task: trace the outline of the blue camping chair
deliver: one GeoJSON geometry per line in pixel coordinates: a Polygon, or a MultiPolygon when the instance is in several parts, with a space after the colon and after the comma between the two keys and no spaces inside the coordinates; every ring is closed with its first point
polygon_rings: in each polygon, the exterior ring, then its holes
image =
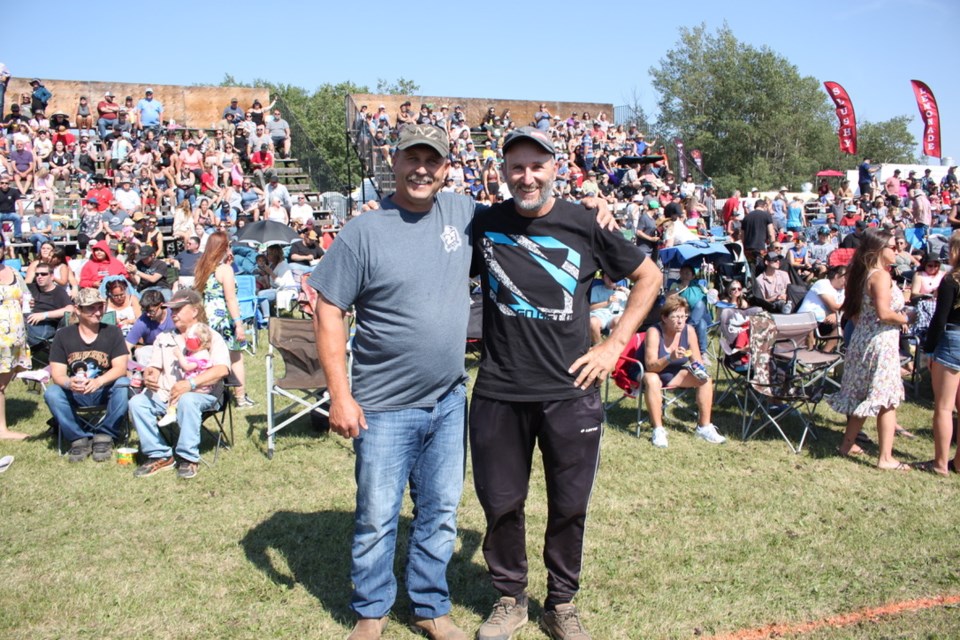
{"type": "Polygon", "coordinates": [[[247,351],[252,355],[256,355],[257,343],[256,314],[257,310],[256,280],[254,275],[237,275],[235,278],[237,286],[237,295],[240,311],[240,316],[244,324],[244,330],[249,334],[247,351]]]}

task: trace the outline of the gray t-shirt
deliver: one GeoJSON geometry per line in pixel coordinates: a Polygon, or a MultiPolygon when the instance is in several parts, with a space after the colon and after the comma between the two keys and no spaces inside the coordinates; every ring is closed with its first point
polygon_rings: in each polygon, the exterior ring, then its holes
{"type": "Polygon", "coordinates": [[[473,200],[453,193],[439,193],[431,210],[427,214],[412,213],[399,208],[388,197],[381,201],[381,210],[368,212],[347,223],[307,282],[341,310],[355,305],[357,324],[353,347],[353,395],[364,411],[380,411],[433,406],[441,395],[465,379],[464,352],[470,303],[468,281],[471,258],[471,222],[474,212],[473,200]]]}

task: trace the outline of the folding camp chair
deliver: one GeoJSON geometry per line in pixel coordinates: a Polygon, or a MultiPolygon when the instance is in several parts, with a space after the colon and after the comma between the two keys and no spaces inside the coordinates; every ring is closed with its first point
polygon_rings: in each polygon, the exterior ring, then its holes
{"type": "Polygon", "coordinates": [[[234,442],[233,407],[233,394],[232,389],[239,386],[239,382],[232,371],[228,375],[223,384],[219,407],[203,412],[201,416],[201,428],[211,436],[215,441],[214,457],[213,464],[217,462],[220,448],[231,448],[234,442]],[[216,432],[206,426],[209,419],[216,427],[216,432]],[[229,427],[229,437],[226,431],[229,427]]]}
{"type": "Polygon", "coordinates": [[[812,313],[771,316],[764,311],[753,316],[750,321],[750,340],[746,392],[744,403],[742,438],[746,441],[767,427],[774,428],[787,443],[793,453],[799,453],[808,435],[816,437],[813,422],[816,408],[829,386],[829,375],[842,361],[840,354],[827,354],[805,346],[806,336],[816,328],[817,322],[812,313]],[[804,427],[796,447],[785,433],[782,422],[789,413],[795,415],[804,427]]]}
{"type": "Polygon", "coordinates": [[[272,459],[275,449],[275,434],[301,417],[316,412],[329,417],[330,397],[325,376],[320,364],[312,320],[285,318],[270,318],[268,333],[269,345],[266,360],[267,394],[267,422],[268,458],[272,459]],[[276,357],[278,352],[286,369],[282,378],[277,378],[276,357]],[[290,403],[282,408],[276,407],[276,401],[281,398],[290,403]],[[281,423],[276,421],[285,417],[281,423]]]}
{"type": "Polygon", "coordinates": [[[719,390],[722,386],[724,391],[714,400],[714,407],[718,406],[729,397],[733,398],[742,414],[745,409],[744,399],[746,392],[746,375],[748,370],[749,354],[750,318],[762,311],[759,307],[740,309],[728,306],[720,311],[718,325],[718,340],[720,355],[717,361],[717,372],[715,376],[715,389],[719,390]]]}
{"type": "MultiPolygon", "coordinates": [[[[604,411],[608,411],[628,398],[635,398],[637,402],[636,427],[635,434],[639,438],[644,421],[643,410],[644,398],[643,394],[644,356],[645,332],[635,334],[628,342],[621,354],[613,372],[605,383],[604,398],[604,411]],[[614,399],[611,381],[624,392],[619,398],[614,399]]],[[[662,390],[663,416],[665,423],[668,416],[668,410],[672,407],[683,410],[696,418],[697,412],[678,402],[693,389],[664,386],[662,390]]]]}

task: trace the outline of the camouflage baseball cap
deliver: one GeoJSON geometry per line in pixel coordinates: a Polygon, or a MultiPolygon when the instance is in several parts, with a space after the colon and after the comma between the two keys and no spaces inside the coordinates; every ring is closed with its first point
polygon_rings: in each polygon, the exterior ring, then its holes
{"type": "Polygon", "coordinates": [[[96,288],[82,288],[78,293],[76,299],[76,304],[80,307],[103,303],[105,301],[104,298],[96,288]]]}
{"type": "Polygon", "coordinates": [[[426,124],[418,125],[407,125],[401,128],[399,134],[399,141],[397,145],[397,150],[404,150],[411,147],[419,145],[425,145],[437,151],[439,155],[446,158],[450,152],[448,137],[445,131],[437,126],[426,124]]]}

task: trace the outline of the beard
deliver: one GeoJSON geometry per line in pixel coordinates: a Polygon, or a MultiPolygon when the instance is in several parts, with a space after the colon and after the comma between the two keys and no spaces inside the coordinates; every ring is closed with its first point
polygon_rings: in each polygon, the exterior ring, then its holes
{"type": "Polygon", "coordinates": [[[555,181],[551,179],[543,182],[540,186],[540,196],[535,200],[526,200],[523,198],[524,194],[515,183],[508,183],[508,188],[513,198],[517,208],[527,211],[534,211],[538,210],[546,204],[552,198],[555,181]]]}

